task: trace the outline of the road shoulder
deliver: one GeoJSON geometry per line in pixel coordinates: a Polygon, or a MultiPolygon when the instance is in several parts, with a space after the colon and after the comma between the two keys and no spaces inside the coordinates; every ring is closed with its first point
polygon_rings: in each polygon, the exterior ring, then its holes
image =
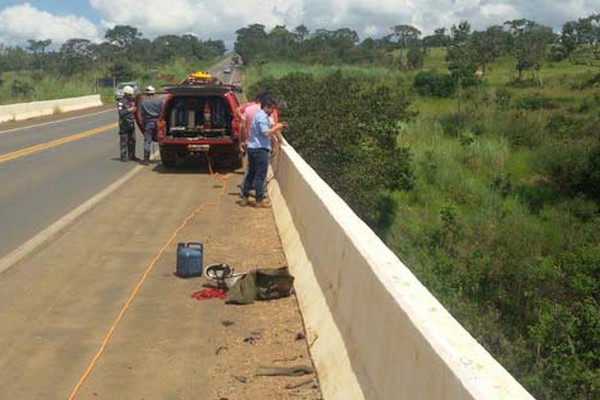
{"type": "Polygon", "coordinates": [[[204,172],[193,171],[167,172],[155,164],[137,175],[41,249],[0,276],[0,319],[5,327],[0,333],[0,368],[7,372],[0,376],[3,398],[64,398],[83,376],[121,311],[145,273],[149,272],[95,363],[79,389],[77,398],[121,398],[170,399],[201,398],[256,399],[321,398],[316,385],[310,384],[287,390],[285,386],[316,376],[292,377],[253,376],[258,365],[280,366],[311,365],[301,319],[295,297],[241,306],[226,305],[219,299],[197,301],[190,296],[202,288],[205,278],[179,279],[174,274],[177,242],[200,241],[204,244],[204,263],[226,262],[241,273],[257,267],[278,267],[286,263],[270,210],[235,205],[241,174],[230,174],[224,184],[204,172]],[[174,238],[173,233],[199,205],[201,209],[174,238]],[[171,240],[162,255],[157,251],[171,240]]]}

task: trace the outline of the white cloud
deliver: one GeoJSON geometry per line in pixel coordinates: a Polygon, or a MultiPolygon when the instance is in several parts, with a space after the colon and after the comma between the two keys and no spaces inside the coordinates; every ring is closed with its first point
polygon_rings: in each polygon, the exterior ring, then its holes
{"type": "Polygon", "coordinates": [[[192,33],[204,40],[211,38],[216,39],[231,40],[235,38],[235,30],[253,23],[259,23],[264,25],[269,29],[278,24],[287,25],[302,19],[302,0],[272,0],[268,1],[254,0],[241,1],[236,4],[230,1],[216,2],[212,0],[193,1],[189,0],[145,0],[142,7],[139,2],[124,2],[120,0],[91,0],[90,4],[101,16],[104,28],[111,28],[117,25],[130,25],[136,27],[147,37],[153,37],[158,35],[192,33]]]}
{"type": "Polygon", "coordinates": [[[236,30],[254,23],[265,25],[267,31],[277,25],[284,25],[290,30],[303,23],[309,30],[348,28],[355,30],[361,38],[382,36],[390,33],[390,27],[400,24],[413,25],[422,31],[423,36],[433,33],[434,29],[442,27],[449,28],[464,20],[470,21],[473,30],[482,30],[491,25],[500,24],[510,19],[526,18],[559,30],[564,22],[587,16],[600,11],[600,0],[567,0],[559,1],[537,0],[229,0],[225,1],[205,0],[89,0],[89,4],[102,22],[96,27],[87,19],[73,15],[61,16],[50,13],[52,6],[48,5],[45,12],[27,3],[6,8],[0,12],[0,39],[6,43],[24,42],[28,39],[42,40],[49,38],[59,44],[70,38],[85,38],[101,41],[106,30],[117,25],[128,25],[136,27],[147,38],[168,34],[194,34],[203,40],[220,39],[230,46],[234,43],[236,30]]]}
{"type": "Polygon", "coordinates": [[[48,12],[39,10],[27,3],[23,4],[4,8],[0,13],[0,41],[10,44],[26,44],[28,39],[41,40],[51,39],[55,45],[61,44],[67,40],[73,38],[80,38],[98,41],[100,38],[97,27],[87,19],[73,15],[60,16],[54,15],[48,12]]]}

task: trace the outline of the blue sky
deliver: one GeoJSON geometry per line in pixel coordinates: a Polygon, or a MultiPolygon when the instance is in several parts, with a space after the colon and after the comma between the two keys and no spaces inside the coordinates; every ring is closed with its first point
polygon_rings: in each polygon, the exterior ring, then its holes
{"type": "Polygon", "coordinates": [[[4,9],[9,6],[22,5],[20,4],[28,3],[38,9],[48,11],[57,15],[66,15],[71,14],[83,16],[95,23],[100,23],[99,15],[92,8],[89,1],[83,0],[60,1],[36,0],[25,1],[9,0],[0,0],[0,10],[4,9]]]}
{"type": "Polygon", "coordinates": [[[147,39],[166,34],[196,34],[201,40],[222,39],[230,46],[235,39],[235,30],[253,23],[264,24],[268,30],[277,25],[284,25],[291,30],[302,23],[311,31],[322,28],[326,29],[349,28],[354,29],[362,39],[369,37],[380,37],[389,33],[392,25],[407,24],[419,28],[424,35],[431,34],[435,28],[444,27],[449,28],[463,20],[469,20],[474,30],[483,30],[488,26],[519,18],[526,18],[559,30],[563,23],[600,12],[600,0],[237,0],[219,1],[211,0],[85,0],[58,1],[54,0],[30,0],[26,1],[0,0],[0,43],[11,46],[26,44],[28,39],[42,40],[51,39],[56,47],[71,38],[83,38],[98,42],[103,40],[106,30],[117,25],[130,25],[139,29],[147,39]]]}

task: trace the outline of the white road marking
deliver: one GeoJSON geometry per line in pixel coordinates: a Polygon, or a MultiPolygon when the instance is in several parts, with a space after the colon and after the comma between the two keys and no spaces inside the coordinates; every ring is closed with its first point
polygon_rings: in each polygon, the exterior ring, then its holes
{"type": "Polygon", "coordinates": [[[58,233],[109,195],[139,172],[145,166],[138,165],[121,178],[110,185],[101,192],[74,209],[51,225],[43,230],[19,247],[0,260],[0,279],[3,272],[27,256],[31,252],[58,233]]]}
{"type": "Polygon", "coordinates": [[[32,128],[43,126],[56,123],[59,123],[72,120],[100,114],[108,112],[116,112],[112,109],[108,109],[94,113],[78,116],[52,121],[47,122],[34,125],[32,125],[11,129],[0,131],[0,135],[17,131],[32,128]]]}

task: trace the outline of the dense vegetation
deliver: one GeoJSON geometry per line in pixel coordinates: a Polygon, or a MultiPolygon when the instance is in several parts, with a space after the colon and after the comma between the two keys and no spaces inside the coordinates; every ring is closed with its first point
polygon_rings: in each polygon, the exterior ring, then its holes
{"type": "Polygon", "coordinates": [[[393,212],[390,195],[395,190],[410,189],[414,183],[410,165],[410,155],[407,148],[396,145],[401,122],[407,120],[411,115],[405,94],[397,88],[401,85],[391,85],[380,78],[367,77],[358,75],[348,76],[338,71],[322,78],[300,73],[288,75],[284,79],[260,81],[260,89],[269,91],[285,104],[285,117],[290,125],[286,137],[299,151],[302,156],[329,184],[337,193],[346,194],[345,200],[362,218],[373,226],[388,226],[393,212]]]}
{"type": "MultiPolygon", "coordinates": [[[[466,328],[538,399],[600,399],[600,130],[600,70],[600,15],[594,15],[565,23],[561,35],[530,20],[513,20],[477,33],[466,21],[423,38],[418,29],[407,25],[395,25],[387,37],[361,40],[351,29],[309,31],[302,25],[290,31],[280,25],[268,32],[258,23],[238,30],[235,49],[244,59],[250,96],[260,89],[267,88],[284,102],[283,118],[291,124],[286,136],[297,150],[386,242],[466,328]]],[[[117,27],[106,34],[107,42],[97,45],[74,39],[57,51],[47,52],[48,43],[31,41],[29,49],[5,48],[0,51],[0,69],[4,82],[0,87],[0,99],[5,102],[51,97],[44,87],[55,87],[54,97],[89,93],[93,75],[106,75],[158,84],[201,67],[225,51],[221,41],[202,42],[194,37],[167,36],[146,41],[134,27],[117,27]]]]}
{"type": "MultiPolygon", "coordinates": [[[[421,69],[342,66],[308,66],[300,50],[295,61],[268,51],[247,70],[248,81],[257,82],[252,91],[267,87],[287,103],[283,116],[295,128],[286,135],[298,151],[373,228],[453,314],[533,395],[540,399],[600,399],[600,151],[598,75],[591,55],[585,63],[557,55],[557,45],[547,29],[526,21],[516,21],[513,26],[535,28],[531,38],[545,38],[536,61],[519,59],[525,52],[516,50],[518,29],[510,27],[503,31],[515,40],[492,59],[479,60],[474,55],[478,35],[466,24],[454,27],[444,49],[427,49],[421,69]],[[395,135],[397,143],[374,141],[372,131],[352,130],[355,112],[369,126],[382,117],[386,132],[395,135]],[[383,154],[393,148],[396,156],[351,151],[364,143],[375,143],[383,154]],[[368,165],[378,156],[385,162],[368,165]],[[340,86],[349,86],[348,92],[340,92],[340,86]],[[265,59],[287,61],[265,63],[265,59]],[[396,118],[388,112],[395,107],[396,118]],[[381,97],[368,97],[380,91],[381,97]]],[[[398,57],[398,48],[389,51],[389,57],[398,57]]],[[[346,64],[357,64],[352,57],[346,64]]],[[[571,51],[583,53],[578,46],[571,51]]]]}

